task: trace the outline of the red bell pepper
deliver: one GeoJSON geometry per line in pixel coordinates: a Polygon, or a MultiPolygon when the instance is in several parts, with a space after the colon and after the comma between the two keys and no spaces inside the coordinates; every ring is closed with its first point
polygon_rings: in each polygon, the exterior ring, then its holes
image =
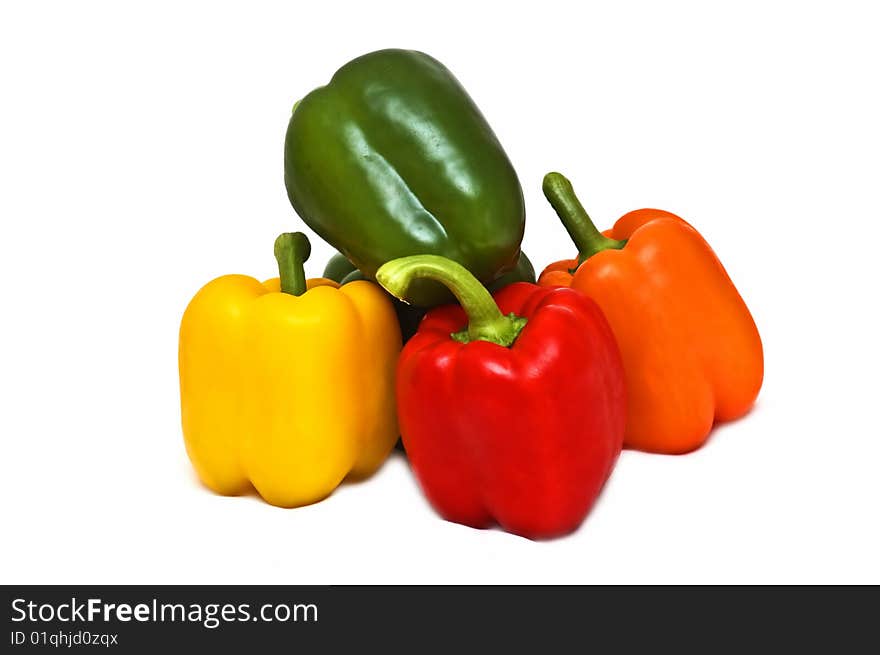
{"type": "Polygon", "coordinates": [[[549,289],[526,283],[510,284],[493,297],[463,266],[442,257],[421,254],[390,261],[377,271],[377,280],[390,292],[405,301],[407,289],[417,278],[429,278],[445,284],[462,304],[442,306],[429,312],[401,354],[397,370],[396,392],[401,435],[413,470],[430,503],[445,519],[474,527],[487,527],[496,522],[507,531],[531,538],[548,538],[577,529],[598,496],[622,449],[625,414],[625,389],[622,362],[613,334],[599,307],[588,296],[571,289],[549,289]]]}

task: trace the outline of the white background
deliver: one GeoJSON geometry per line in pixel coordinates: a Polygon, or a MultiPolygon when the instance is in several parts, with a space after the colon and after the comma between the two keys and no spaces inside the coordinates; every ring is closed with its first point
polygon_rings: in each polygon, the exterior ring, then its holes
{"type": "MultiPolygon", "coordinates": [[[[608,3],[604,8],[553,3],[370,3],[141,3],[5,3],[0,14],[0,275],[3,307],[0,321],[1,581],[5,583],[730,582],[880,582],[878,380],[877,255],[880,154],[877,17],[870,3],[740,3],[722,11],[705,3],[608,3]],[[627,210],[651,205],[678,213],[696,226],[716,250],[754,314],[766,352],[766,380],[758,404],[747,418],[718,429],[703,450],[680,458],[625,452],[594,511],[574,536],[542,543],[446,523],[431,512],[400,454],[364,484],[345,485],[324,502],[297,510],[278,510],[253,497],[219,498],[198,485],[184,452],[178,410],[177,331],[184,305],[204,282],[228,272],[273,276],[275,234],[305,227],[288,205],[282,179],[282,143],[291,105],[351,58],[383,46],[422,49],[450,66],[487,116],[520,174],[529,212],[524,247],[538,266],[574,254],[566,235],[540,194],[541,175],[554,168],[568,174],[597,223],[605,228],[627,210]]],[[[331,249],[315,239],[307,273],[318,276],[331,249]]]]}

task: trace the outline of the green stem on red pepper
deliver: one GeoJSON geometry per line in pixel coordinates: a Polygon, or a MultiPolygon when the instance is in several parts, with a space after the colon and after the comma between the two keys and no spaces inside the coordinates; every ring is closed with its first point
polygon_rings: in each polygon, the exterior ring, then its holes
{"type": "Polygon", "coordinates": [[[591,256],[603,250],[612,249],[622,249],[627,241],[612,239],[603,235],[595,226],[574,192],[571,182],[563,175],[557,172],[550,172],[543,178],[542,189],[545,196],[559,217],[578,250],[578,266],[591,256]]]}
{"type": "Polygon", "coordinates": [[[277,237],[274,246],[274,254],[278,263],[281,291],[295,296],[301,296],[307,289],[304,267],[305,261],[309,258],[311,250],[310,243],[306,235],[300,232],[294,233],[283,233],[277,237]]]}
{"type": "Polygon", "coordinates": [[[511,314],[504,316],[489,292],[465,267],[447,258],[435,255],[416,255],[392,260],[381,266],[376,273],[376,279],[385,289],[398,298],[405,301],[408,288],[415,279],[426,278],[442,283],[455,295],[468,317],[467,327],[450,335],[454,340],[464,343],[479,340],[487,341],[506,347],[511,346],[525,325],[528,319],[511,314]]]}

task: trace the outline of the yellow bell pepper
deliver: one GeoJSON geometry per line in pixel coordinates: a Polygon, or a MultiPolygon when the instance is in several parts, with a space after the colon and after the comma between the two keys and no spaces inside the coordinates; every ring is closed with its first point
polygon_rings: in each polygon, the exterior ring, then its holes
{"type": "Polygon", "coordinates": [[[263,283],[246,275],[223,275],[204,286],[189,303],[180,325],[179,362],[182,425],[186,450],[202,483],[219,494],[232,495],[247,492],[252,485],[269,504],[293,508],[318,501],[330,494],[345,477],[362,478],[374,472],[386,458],[398,437],[394,395],[394,374],[402,339],[393,306],[385,293],[373,282],[355,281],[342,287],[327,279],[304,280],[303,264],[311,250],[305,234],[282,234],[274,244],[281,277],[263,283]]]}

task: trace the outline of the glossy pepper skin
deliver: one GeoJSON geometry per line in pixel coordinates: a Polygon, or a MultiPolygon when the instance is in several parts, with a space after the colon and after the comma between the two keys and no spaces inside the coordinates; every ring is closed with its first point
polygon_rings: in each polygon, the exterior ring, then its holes
{"type": "Polygon", "coordinates": [[[694,228],[676,215],[658,209],[643,209],[624,214],[604,236],[595,229],[566,179],[556,172],[546,176],[543,189],[580,249],[580,258],[553,263],[540,274],[539,283],[547,287],[568,286],[586,293],[599,304],[612,327],[622,353],[627,382],[628,406],[625,446],[656,453],[677,454],[695,450],[706,441],[715,422],[734,420],[748,411],[758,395],[763,379],[763,345],[751,314],[713,250],[694,228]]]}
{"type": "MultiPolygon", "coordinates": [[[[461,85],[442,64],[424,53],[406,50],[382,50],[359,57],[340,68],[327,85],[314,90],[295,105],[285,139],[285,184],[293,208],[313,230],[342,253],[371,280],[380,266],[391,259],[414,254],[442,255],[459,262],[486,284],[516,266],[524,228],[524,201],[517,175],[491,128],[461,85]]],[[[420,280],[410,292],[410,301],[423,307],[451,301],[449,293],[434,281],[420,280]]]]}
{"type": "Polygon", "coordinates": [[[306,281],[301,268],[309,247],[304,235],[282,235],[276,245],[282,276],[264,283],[244,275],[225,275],[207,284],[194,297],[185,311],[180,327],[179,360],[182,425],[186,450],[199,477],[210,490],[227,495],[245,493],[252,485],[267,502],[286,508],[317,502],[331,493],[345,477],[361,478],[372,474],[385,459],[398,437],[393,384],[396,363],[401,344],[397,322],[388,296],[372,282],[357,282],[341,288],[333,281],[320,279],[306,281]]]}
{"type": "Polygon", "coordinates": [[[513,283],[492,296],[462,269],[441,258],[410,257],[388,263],[378,271],[379,282],[402,297],[414,277],[424,275],[446,281],[464,306],[449,305],[431,309],[401,354],[397,374],[397,401],[401,435],[413,470],[430,503],[445,519],[477,528],[498,524],[507,531],[534,539],[560,536],[579,527],[611,472],[621,450],[625,415],[625,395],[622,362],[611,331],[598,306],[584,294],[568,289],[547,289],[528,283],[513,283]]]}

